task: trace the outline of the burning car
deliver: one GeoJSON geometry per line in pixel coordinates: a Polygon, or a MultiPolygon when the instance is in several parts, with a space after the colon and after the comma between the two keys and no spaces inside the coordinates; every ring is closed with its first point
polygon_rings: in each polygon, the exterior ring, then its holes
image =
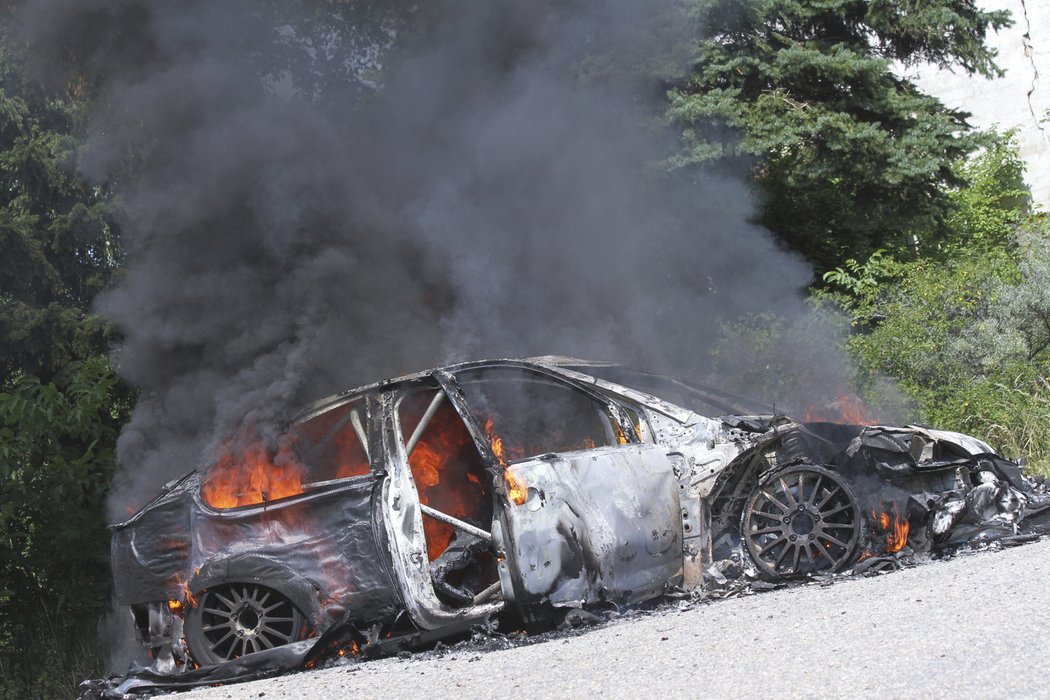
{"type": "Polygon", "coordinates": [[[112,530],[112,559],[118,601],[130,607],[139,636],[153,660],[126,689],[151,683],[206,682],[307,660],[311,649],[350,654],[370,645],[420,645],[502,617],[527,628],[547,625],[574,609],[637,604],[676,589],[694,590],[733,567],[765,579],[790,579],[838,571],[902,549],[927,550],[981,537],[1012,536],[1039,529],[1046,506],[1016,465],[973,437],[912,426],[902,428],[795,421],[715,389],[610,365],[552,357],[468,363],[389,380],[320,400],[295,417],[275,440],[236,435],[211,464],[167,485],[158,497],[112,530]]]}

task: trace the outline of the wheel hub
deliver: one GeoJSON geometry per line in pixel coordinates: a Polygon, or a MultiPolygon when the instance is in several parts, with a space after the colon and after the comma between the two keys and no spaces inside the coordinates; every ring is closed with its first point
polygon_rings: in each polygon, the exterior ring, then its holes
{"type": "Polygon", "coordinates": [[[790,523],[792,532],[797,535],[808,535],[813,532],[816,521],[814,517],[807,511],[803,511],[798,513],[792,518],[790,523]]]}
{"type": "Polygon", "coordinates": [[[747,502],[742,521],[742,536],[752,558],[763,573],[772,577],[786,577],[837,570],[851,561],[860,535],[862,515],[850,488],[839,475],[823,467],[805,465],[787,469],[762,484],[747,502]]]}
{"type": "Polygon", "coordinates": [[[259,630],[261,618],[263,613],[253,605],[245,603],[241,605],[234,614],[233,617],[236,631],[241,636],[252,636],[259,630]]]}

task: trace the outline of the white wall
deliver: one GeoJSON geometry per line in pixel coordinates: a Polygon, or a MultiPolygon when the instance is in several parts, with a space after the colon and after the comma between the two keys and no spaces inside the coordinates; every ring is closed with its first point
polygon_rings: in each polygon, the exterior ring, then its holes
{"type": "Polygon", "coordinates": [[[938,97],[948,106],[972,113],[971,123],[981,129],[997,125],[999,129],[1017,127],[1020,153],[1027,165],[1027,181],[1032,189],[1035,202],[1045,210],[1050,210],[1050,121],[1039,123],[1050,116],[1050,0],[978,0],[976,5],[986,10],[1010,9],[1015,25],[991,36],[988,43],[999,50],[998,64],[1007,72],[1003,78],[993,80],[968,76],[958,70],[954,73],[932,67],[906,69],[904,73],[914,80],[923,91],[938,97]]]}

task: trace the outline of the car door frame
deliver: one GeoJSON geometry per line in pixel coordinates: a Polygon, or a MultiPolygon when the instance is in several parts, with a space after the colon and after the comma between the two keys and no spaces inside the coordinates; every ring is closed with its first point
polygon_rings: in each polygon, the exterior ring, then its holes
{"type": "Polygon", "coordinates": [[[605,601],[615,604],[627,604],[654,597],[682,580],[682,526],[680,484],[669,458],[658,445],[643,442],[624,406],[589,386],[536,363],[517,361],[473,363],[455,368],[455,373],[490,367],[509,367],[537,374],[549,381],[582,393],[606,409],[625,440],[624,444],[570,452],[545,454],[505,466],[494,452],[491,443],[473,412],[454,373],[440,370],[433,373],[465,423],[493,479],[496,500],[492,533],[505,602],[515,602],[525,622],[537,622],[549,616],[553,608],[574,607],[605,601]],[[555,596],[535,572],[553,565],[573,580],[555,596]],[[512,474],[531,471],[538,484],[529,486],[524,503],[514,503],[512,474]],[[590,504],[590,521],[579,517],[584,503],[590,504]],[[642,558],[641,564],[623,567],[617,564],[642,558]],[[560,513],[545,518],[556,502],[560,513]],[[537,544],[538,549],[524,546],[525,538],[537,544]],[[593,478],[593,472],[604,475],[600,481],[593,478]],[[602,501],[616,501],[602,508],[602,501]]]}
{"type": "Polygon", "coordinates": [[[458,386],[447,384],[439,369],[410,380],[382,388],[380,399],[382,405],[380,440],[386,464],[386,472],[379,500],[382,513],[382,522],[390,549],[394,573],[406,608],[413,622],[421,629],[431,631],[447,628],[451,631],[465,628],[498,614],[504,607],[503,599],[461,607],[450,606],[440,600],[433,587],[422,519],[423,515],[418,492],[414,484],[398,416],[399,401],[413,389],[435,389],[443,392],[471,435],[486,471],[490,471],[488,459],[480,447],[471,422],[461,409],[462,404],[449,392],[449,385],[458,393],[458,386]]]}

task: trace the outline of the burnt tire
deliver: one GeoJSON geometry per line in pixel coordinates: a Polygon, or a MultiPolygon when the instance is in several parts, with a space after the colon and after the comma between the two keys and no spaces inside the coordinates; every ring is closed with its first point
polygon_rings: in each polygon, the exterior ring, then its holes
{"type": "Polygon", "coordinates": [[[307,623],[306,618],[289,598],[275,589],[256,583],[229,582],[217,585],[202,591],[197,597],[197,603],[188,613],[185,625],[186,640],[192,655],[201,665],[225,662],[259,651],[285,645],[303,638],[307,623]]]}
{"type": "Polygon", "coordinates": [[[797,465],[775,473],[762,481],[746,503],[741,522],[741,535],[750,556],[762,575],[768,578],[790,578],[840,570],[854,561],[864,525],[863,515],[852,489],[842,476],[828,469],[814,465],[797,465]]]}

